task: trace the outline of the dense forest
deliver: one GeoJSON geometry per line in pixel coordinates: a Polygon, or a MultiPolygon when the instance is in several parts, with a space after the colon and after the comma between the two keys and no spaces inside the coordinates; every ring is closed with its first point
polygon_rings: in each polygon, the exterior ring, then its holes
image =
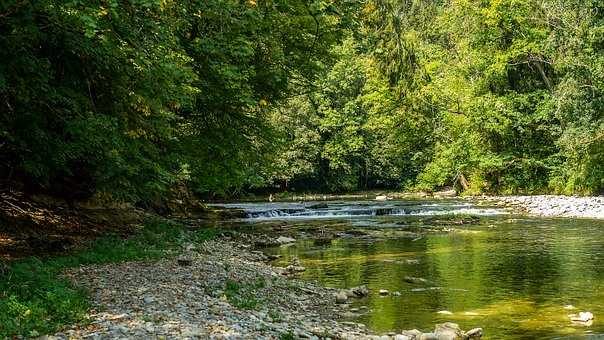
{"type": "Polygon", "coordinates": [[[0,186],[77,198],[93,198],[151,203],[182,184],[202,197],[230,196],[261,190],[347,191],[380,188],[433,191],[444,186],[457,186],[469,193],[531,193],[598,194],[604,190],[604,3],[597,0],[346,0],[209,0],[201,1],[145,0],[51,1],[7,0],[0,7],[0,186]]]}

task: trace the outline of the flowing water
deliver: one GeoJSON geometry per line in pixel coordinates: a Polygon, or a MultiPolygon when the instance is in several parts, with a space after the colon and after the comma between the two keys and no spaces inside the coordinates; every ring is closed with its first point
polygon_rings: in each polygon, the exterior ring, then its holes
{"type": "Polygon", "coordinates": [[[454,321],[464,329],[482,327],[489,339],[581,338],[585,337],[604,338],[604,220],[553,218],[538,218],[516,215],[504,209],[463,200],[417,201],[347,201],[292,203],[245,203],[223,205],[246,210],[247,218],[239,220],[240,227],[246,230],[274,228],[298,231],[298,240],[294,245],[271,248],[266,251],[283,256],[275,264],[284,266],[296,256],[307,270],[301,274],[302,279],[315,280],[329,287],[346,288],[366,284],[371,292],[367,298],[355,300],[353,307],[362,311],[353,321],[364,323],[375,332],[382,333],[416,328],[425,331],[432,330],[436,322],[454,321]],[[567,314],[589,311],[596,316],[590,325],[572,323],[567,314]],[[303,235],[312,228],[324,231],[337,231],[339,238],[317,240],[303,235]],[[378,296],[379,289],[386,289],[401,295],[378,296]]]}

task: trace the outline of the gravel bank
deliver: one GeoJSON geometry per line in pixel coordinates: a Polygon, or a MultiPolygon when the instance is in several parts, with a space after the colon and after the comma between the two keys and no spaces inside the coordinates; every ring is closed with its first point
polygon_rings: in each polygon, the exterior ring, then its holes
{"type": "Polygon", "coordinates": [[[328,288],[296,279],[293,275],[304,268],[294,263],[285,268],[274,267],[266,263],[268,257],[261,252],[252,250],[254,240],[228,239],[223,238],[198,245],[187,245],[180,256],[153,262],[134,262],[80,267],[64,274],[75,284],[90,291],[94,308],[88,316],[89,324],[71,327],[46,339],[352,339],[408,340],[427,339],[479,339],[482,335],[482,329],[478,328],[465,332],[453,323],[438,324],[432,334],[415,330],[401,330],[399,334],[375,335],[362,324],[350,321],[360,314],[369,312],[367,308],[352,309],[349,302],[370,293],[363,285],[345,291],[328,288]]]}
{"type": "Polygon", "coordinates": [[[271,267],[263,262],[266,258],[262,253],[253,251],[237,242],[225,240],[208,241],[197,248],[192,245],[188,246],[185,257],[166,259],[155,262],[134,262],[97,266],[82,267],[65,274],[75,283],[91,292],[93,305],[99,307],[89,315],[90,324],[80,327],[74,327],[53,336],[60,339],[82,338],[101,339],[134,338],[138,339],[151,338],[181,339],[185,338],[274,339],[283,337],[304,338],[332,337],[337,338],[359,338],[369,333],[363,325],[350,322],[339,322],[335,320],[348,312],[348,306],[335,304],[335,290],[286,277],[280,268],[271,267]]]}
{"type": "Polygon", "coordinates": [[[578,217],[587,218],[604,219],[604,197],[582,197],[547,195],[535,195],[533,196],[510,196],[488,197],[486,199],[492,201],[498,201],[515,207],[534,215],[554,217],[578,217]]]}

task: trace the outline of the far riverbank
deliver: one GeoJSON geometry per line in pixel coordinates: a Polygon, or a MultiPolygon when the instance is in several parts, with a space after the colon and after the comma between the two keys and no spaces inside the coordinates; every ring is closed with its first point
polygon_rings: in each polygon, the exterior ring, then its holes
{"type": "Polygon", "coordinates": [[[587,218],[604,219],[604,197],[600,196],[588,197],[564,196],[560,195],[532,195],[530,196],[486,196],[481,198],[490,201],[496,201],[533,215],[549,217],[570,217],[587,218]]]}
{"type": "Polygon", "coordinates": [[[531,215],[547,217],[570,217],[604,219],[604,196],[580,196],[546,195],[497,196],[458,196],[454,190],[447,190],[433,193],[417,192],[396,192],[374,191],[360,192],[341,194],[303,193],[278,193],[265,197],[254,197],[251,201],[261,202],[266,201],[320,201],[373,199],[379,201],[403,199],[407,200],[432,198],[437,199],[444,199],[457,197],[469,200],[480,200],[497,203],[531,215]]]}

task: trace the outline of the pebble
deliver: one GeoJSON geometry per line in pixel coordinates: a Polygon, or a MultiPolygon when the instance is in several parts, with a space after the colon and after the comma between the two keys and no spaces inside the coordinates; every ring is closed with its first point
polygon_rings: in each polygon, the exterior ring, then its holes
{"type": "MultiPolygon", "coordinates": [[[[315,329],[321,329],[322,337],[341,338],[341,334],[349,334],[357,338],[368,335],[368,329],[357,323],[344,324],[339,318],[342,314],[334,299],[334,290],[311,283],[282,276],[277,273],[278,269],[264,262],[265,258],[254,253],[239,240],[233,241],[219,239],[194,246],[198,251],[187,253],[187,259],[191,259],[191,265],[181,266],[177,261],[180,257],[144,262],[132,262],[84,266],[66,272],[65,276],[75,284],[90,291],[93,308],[87,317],[93,327],[70,326],[62,332],[52,335],[58,339],[85,338],[154,338],[158,339],[187,338],[238,338],[276,338],[292,330],[297,338],[316,338],[315,329]],[[257,301],[256,307],[249,309],[237,306],[237,301],[232,298],[236,293],[243,302],[252,298],[257,301]],[[236,282],[238,288],[234,292],[227,287],[227,281],[236,282]]],[[[354,318],[358,315],[350,312],[344,316],[354,318]]],[[[366,288],[357,291],[365,292],[366,288]]]]}

